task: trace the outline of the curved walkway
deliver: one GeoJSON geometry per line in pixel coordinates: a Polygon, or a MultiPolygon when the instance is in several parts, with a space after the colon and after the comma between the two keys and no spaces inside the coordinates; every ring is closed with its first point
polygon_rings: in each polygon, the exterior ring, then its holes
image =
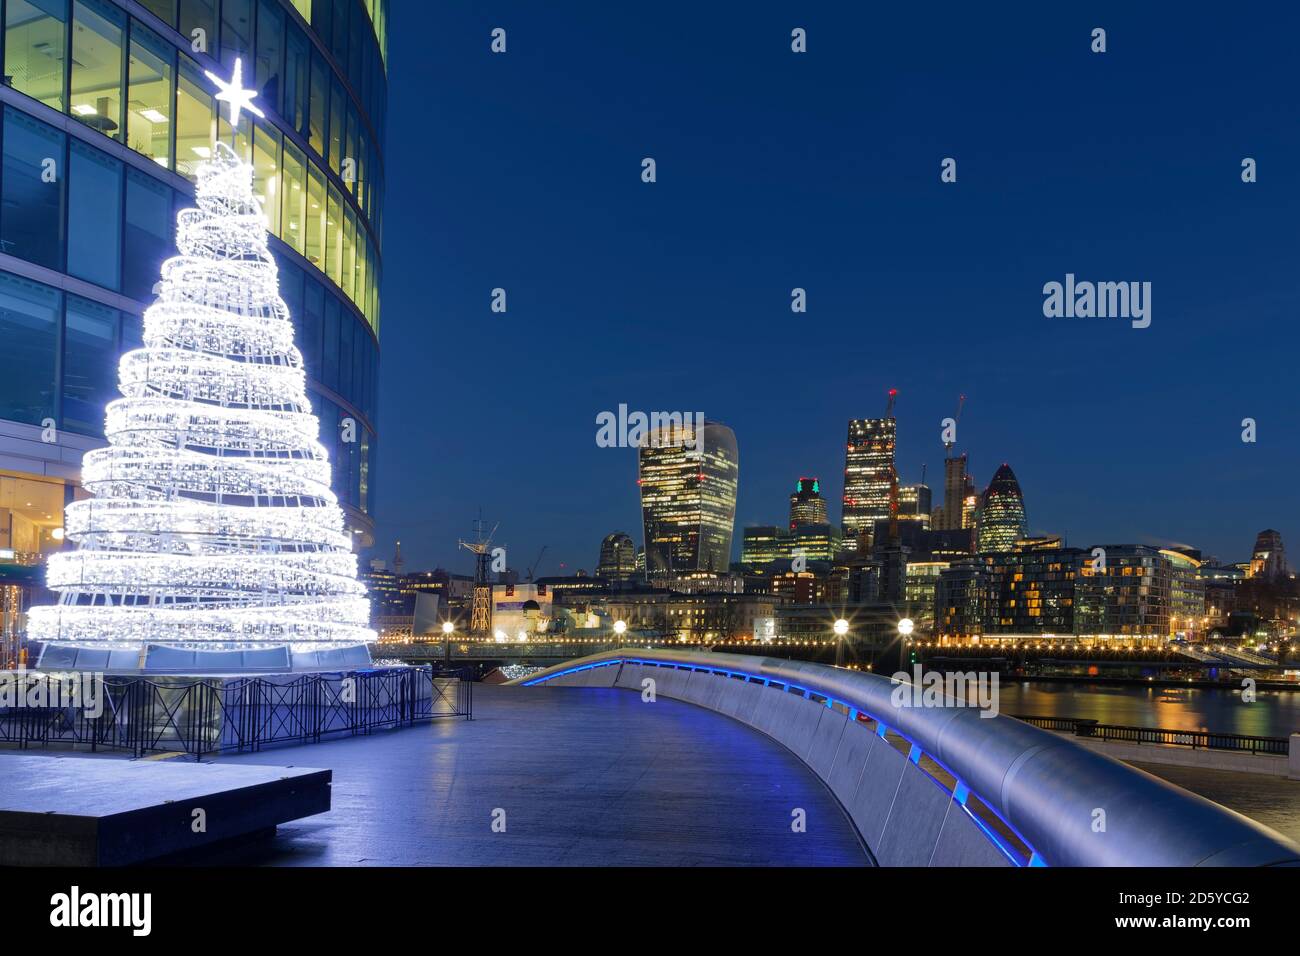
{"type": "Polygon", "coordinates": [[[332,811],[282,826],[271,842],[228,852],[220,862],[294,865],[865,865],[869,862],[845,813],[817,777],[782,745],[736,720],[663,696],[651,705],[635,694],[621,689],[491,686],[475,685],[475,721],[438,721],[415,728],[312,745],[218,758],[221,762],[320,767],[334,770],[332,811]],[[806,832],[794,832],[791,825],[795,809],[805,811],[806,832]],[[493,812],[504,809],[506,832],[492,832],[493,812]]]}

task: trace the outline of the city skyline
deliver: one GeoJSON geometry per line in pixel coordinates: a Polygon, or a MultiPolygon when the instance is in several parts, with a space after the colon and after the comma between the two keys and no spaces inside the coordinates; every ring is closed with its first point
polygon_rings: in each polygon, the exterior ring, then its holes
{"type": "Polygon", "coordinates": [[[954,452],[966,452],[980,492],[1003,461],[1011,463],[1030,503],[1030,528],[1078,540],[1190,544],[1228,560],[1244,560],[1259,528],[1300,535],[1300,506],[1289,486],[1300,452],[1287,439],[1300,424],[1291,384],[1266,366],[1291,343],[1299,194],[1286,183],[1285,157],[1300,152],[1300,132],[1289,122],[1286,32],[1124,8],[1106,12],[1112,47],[1103,57],[1089,52],[1086,24],[1064,10],[1036,9],[990,28],[980,11],[948,11],[938,35],[920,10],[798,12],[810,52],[792,57],[788,41],[796,14],[775,4],[754,4],[744,18],[682,6],[643,24],[628,10],[602,9],[580,20],[511,7],[509,54],[492,56],[483,13],[424,4],[407,12],[392,46],[397,61],[428,63],[428,84],[395,85],[390,95],[390,180],[411,186],[386,212],[382,378],[375,557],[386,558],[399,537],[411,566],[469,566],[452,552],[482,508],[520,565],[548,546],[542,574],[591,567],[602,535],[639,527],[634,451],[596,446],[596,415],[620,407],[700,411],[734,428],[743,458],[734,540],[746,525],[782,523],[782,503],[800,475],[820,475],[828,496],[840,496],[845,422],[883,413],[886,389],[897,388],[899,481],[916,483],[924,463],[938,502],[944,458],[941,424],[967,395],[954,452]],[[1151,323],[1044,316],[1043,286],[1068,276],[1152,282],[1151,323]],[[1242,157],[1259,161],[1258,182],[1241,182],[1242,157]],[[957,159],[957,182],[939,181],[944,157],[957,159]],[[459,91],[428,109],[428,86],[459,91]],[[656,158],[657,182],[641,182],[641,161],[656,158]],[[507,290],[508,312],[491,312],[493,289],[507,290]],[[807,313],[791,313],[793,288],[806,290],[807,313]],[[1258,442],[1240,441],[1246,417],[1258,422],[1258,442]]]}
{"type": "MultiPolygon", "coordinates": [[[[1195,548],[1205,556],[1229,564],[1249,562],[1258,529],[1243,528],[1240,540],[1221,552],[1192,540],[1171,539],[1165,540],[1145,539],[1119,532],[1108,537],[1082,536],[1061,527],[1047,526],[1030,520],[1026,527],[1027,537],[1061,537],[1069,544],[1081,546],[1120,541],[1155,548],[1195,548]]],[[[579,544],[576,561],[556,558],[537,572],[537,576],[559,576],[575,574],[579,571],[595,575],[602,541],[606,536],[621,532],[630,534],[636,548],[645,548],[644,523],[640,483],[633,479],[633,500],[637,516],[627,522],[627,527],[589,528],[593,543],[585,549],[579,544]]],[[[789,524],[788,517],[792,496],[788,493],[757,509],[760,517],[768,520],[741,520],[738,509],[732,528],[731,563],[741,563],[745,528],[779,528],[789,524]]],[[[818,481],[818,492],[826,505],[833,500],[840,503],[839,509],[827,508],[829,523],[839,529],[843,522],[842,495],[822,478],[813,479],[802,476],[819,473],[814,469],[803,469],[794,480],[797,489],[805,482],[818,481]]],[[[988,481],[974,480],[975,495],[982,502],[992,485],[1008,473],[1012,483],[1023,489],[1009,463],[1004,461],[992,467],[988,481]]],[[[555,547],[544,541],[534,545],[521,547],[509,543],[510,567],[522,571],[540,548],[545,547],[549,556],[555,547]]],[[[451,560],[435,558],[432,562],[420,563],[418,567],[430,570],[440,568],[456,573],[473,573],[472,561],[457,556],[451,560]]],[[[930,490],[933,510],[941,512],[945,499],[942,479],[936,484],[930,478],[934,471],[928,469],[925,487],[930,490]]],[[[370,559],[391,564],[390,550],[381,539],[372,551],[370,559]]],[[[900,501],[905,490],[915,496],[920,480],[910,481],[899,467],[900,501]]],[[[742,496],[749,476],[743,464],[738,470],[738,485],[742,496]]],[[[451,548],[442,549],[436,544],[423,550],[417,543],[417,552],[436,554],[451,553],[451,548]]],[[[394,548],[402,540],[409,555],[411,538],[400,537],[391,542],[394,548]]],[[[893,431],[900,442],[907,429],[901,425],[893,431]]],[[[951,450],[951,456],[958,458],[967,453],[959,447],[951,450]]],[[[510,539],[510,528],[500,528],[501,540],[510,539]]],[[[743,436],[735,436],[735,441],[743,456],[743,436]]],[[[1038,497],[1032,489],[1024,495],[1033,502],[1038,497]]],[[[978,473],[967,458],[967,474],[978,473]]],[[[1002,534],[1007,540],[998,547],[1004,547],[1015,535],[1002,534]]],[[[1037,510],[1024,505],[1022,501],[1021,507],[1027,514],[1037,510]]],[[[635,459],[638,449],[625,449],[635,459]]],[[[485,510],[485,515],[495,524],[497,519],[485,510]]],[[[851,549],[850,538],[845,536],[845,548],[851,549]]],[[[764,486],[770,483],[769,475],[763,479],[764,486]]],[[[850,428],[854,423],[867,420],[850,420],[850,428]]],[[[899,513],[904,520],[911,516],[899,513]]],[[[1265,522],[1263,527],[1275,527],[1265,522]]],[[[940,459],[940,478],[943,463],[940,459]]]]}

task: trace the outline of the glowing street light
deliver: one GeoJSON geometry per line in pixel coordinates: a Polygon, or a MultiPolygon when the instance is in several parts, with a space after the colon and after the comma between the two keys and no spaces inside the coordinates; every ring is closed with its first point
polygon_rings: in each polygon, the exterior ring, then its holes
{"type": "Polygon", "coordinates": [[[617,620],[613,626],[614,630],[617,635],[622,636],[625,632],[627,628],[627,624],[622,620],[617,620]]]}
{"type": "Polygon", "coordinates": [[[449,621],[446,621],[442,623],[441,629],[444,635],[450,635],[454,632],[454,627],[453,623],[449,621]]]}
{"type": "Polygon", "coordinates": [[[900,635],[905,637],[911,635],[914,629],[914,622],[909,618],[903,618],[898,623],[897,628],[900,635]]]}
{"type": "Polygon", "coordinates": [[[846,619],[840,618],[835,621],[833,625],[833,630],[836,635],[842,637],[848,633],[849,627],[849,623],[846,619]]]}

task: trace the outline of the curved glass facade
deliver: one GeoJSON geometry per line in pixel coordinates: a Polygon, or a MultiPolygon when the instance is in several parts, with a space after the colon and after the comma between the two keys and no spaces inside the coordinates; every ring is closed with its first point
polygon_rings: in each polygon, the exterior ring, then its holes
{"type": "Polygon", "coordinates": [[[385,117],[387,0],[0,0],[3,28],[0,139],[0,624],[14,619],[16,595],[4,570],[30,566],[61,545],[62,503],[75,498],[81,453],[102,441],[103,405],[116,395],[117,357],[139,344],[141,319],[164,260],[173,254],[175,212],[192,204],[194,168],[220,136],[253,164],[280,270],[281,292],[294,317],[312,397],[335,468],[334,484],[359,545],[371,544],[374,476],[385,117]],[[266,119],[243,115],[236,131],[219,112],[205,71],[228,77],[237,57],[266,119]]]}

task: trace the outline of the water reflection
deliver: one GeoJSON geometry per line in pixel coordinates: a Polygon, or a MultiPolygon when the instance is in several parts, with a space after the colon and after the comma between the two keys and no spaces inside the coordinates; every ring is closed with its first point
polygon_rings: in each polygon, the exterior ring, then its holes
{"type": "Polygon", "coordinates": [[[1254,703],[1244,703],[1240,693],[1217,689],[1121,686],[1106,684],[1076,684],[1006,680],[1000,686],[1000,710],[1007,714],[1092,718],[1104,723],[1277,737],[1285,737],[1300,730],[1300,691],[1275,691],[1257,690],[1254,703]]]}

